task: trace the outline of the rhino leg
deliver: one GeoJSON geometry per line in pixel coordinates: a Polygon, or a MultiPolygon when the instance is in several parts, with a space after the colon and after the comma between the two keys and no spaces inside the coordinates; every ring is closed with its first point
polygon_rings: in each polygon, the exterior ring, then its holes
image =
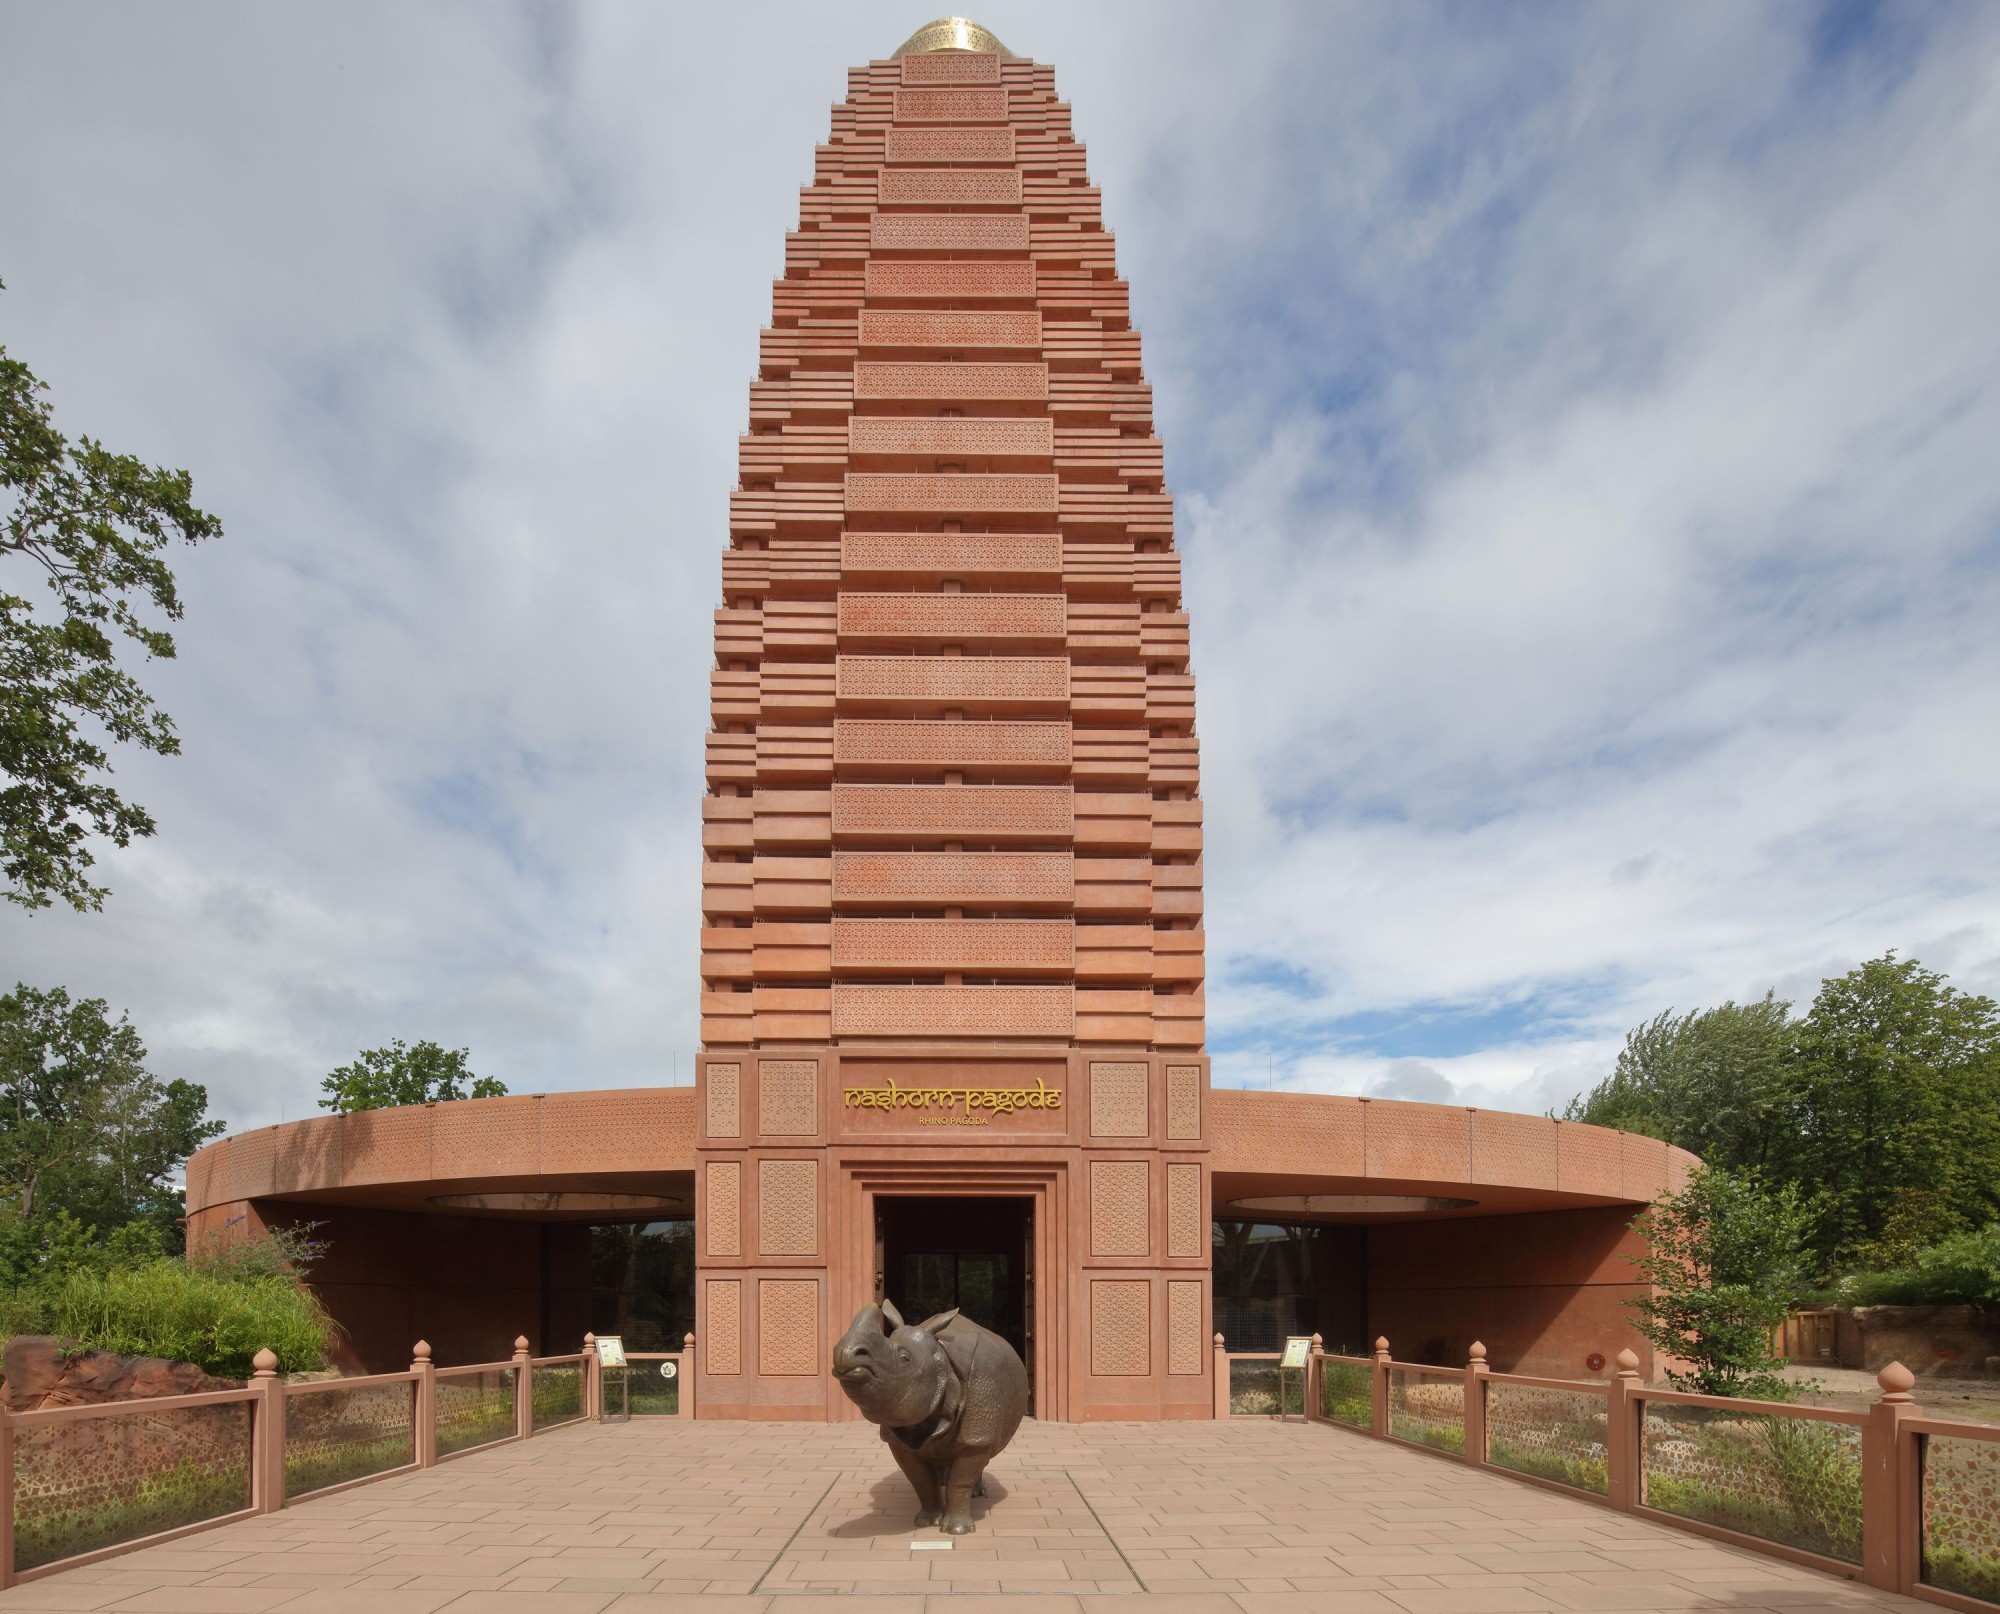
{"type": "Polygon", "coordinates": [[[957,1535],[972,1533],[975,1528],[970,1509],[970,1502],[976,1490],[983,1490],[982,1476],[989,1454],[984,1451],[963,1454],[953,1459],[945,1485],[944,1510],[940,1528],[946,1533],[957,1535]]]}
{"type": "Polygon", "coordinates": [[[930,1465],[922,1460],[909,1447],[884,1430],[884,1440],[898,1465],[910,1482],[917,1495],[919,1510],[915,1523],[921,1528],[938,1522],[943,1500],[938,1480],[930,1465]]]}

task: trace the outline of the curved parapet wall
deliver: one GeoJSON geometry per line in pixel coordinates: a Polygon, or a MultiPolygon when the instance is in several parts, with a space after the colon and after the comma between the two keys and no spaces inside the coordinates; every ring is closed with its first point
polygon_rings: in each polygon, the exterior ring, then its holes
{"type": "MultiPolygon", "coordinates": [[[[233,1135],[199,1150],[187,1164],[187,1204],[190,1215],[261,1199],[327,1199],[414,1208],[442,1194],[513,1187],[658,1188],[660,1176],[692,1173],[695,1161],[694,1092],[687,1088],[652,1088],[524,1096],[402,1107],[296,1121],[233,1135]]],[[[1459,1214],[1647,1202],[1684,1181],[1696,1158],[1657,1139],[1522,1114],[1389,1100],[1218,1089],[1209,1094],[1209,1123],[1218,1212],[1249,1188],[1298,1181],[1297,1193],[1333,1182],[1427,1190],[1476,1190],[1475,1202],[1459,1214]]]]}

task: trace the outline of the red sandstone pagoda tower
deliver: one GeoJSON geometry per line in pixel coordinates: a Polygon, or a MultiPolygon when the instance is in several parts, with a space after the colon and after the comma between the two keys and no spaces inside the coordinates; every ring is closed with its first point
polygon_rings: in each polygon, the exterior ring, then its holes
{"type": "Polygon", "coordinates": [[[723,566],[705,802],[698,1215],[699,1402],[704,1416],[841,1417],[850,1411],[828,1375],[829,1347],[856,1309],[884,1291],[909,1310],[942,1295],[1013,1336],[1029,1359],[1040,1417],[1207,1416],[1211,1407],[1200,804],[1188,631],[1159,442],[1110,237],[1049,68],[1012,56],[986,31],[955,18],[923,29],[894,58],[852,71],[790,239],[751,401],[723,566]]]}

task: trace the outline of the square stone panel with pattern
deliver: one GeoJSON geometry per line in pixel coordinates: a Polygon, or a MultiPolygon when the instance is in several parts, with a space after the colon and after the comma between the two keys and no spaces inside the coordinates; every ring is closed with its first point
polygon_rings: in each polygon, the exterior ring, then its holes
{"type": "Polygon", "coordinates": [[[1091,1135],[1100,1138],[1134,1138],[1146,1136],[1148,1131],[1147,1101],[1148,1066],[1143,1062],[1093,1062],[1090,1067],[1091,1135]]]}
{"type": "Polygon", "coordinates": [[[1167,1255],[1176,1259],[1201,1257],[1207,1253],[1210,1241],[1208,1223],[1202,1212],[1202,1168],[1198,1163],[1176,1163],[1167,1164],[1167,1255]]]}
{"type": "MultiPolygon", "coordinates": [[[[342,1118],[336,1114],[295,1123],[289,1129],[284,1148],[273,1162],[272,1193],[302,1192],[338,1185],[342,1179],[342,1118]]],[[[196,1192],[194,1183],[189,1181],[189,1203],[207,1204],[207,1196],[196,1192]]]]}
{"type": "Polygon", "coordinates": [[[818,1132],[818,1063],[811,1060],[764,1060],[759,1062],[759,1132],[766,1136],[811,1136],[818,1132]]]}
{"type": "Polygon", "coordinates": [[[728,1376],[741,1374],[742,1282],[736,1279],[708,1279],[705,1284],[706,1302],[706,1327],[701,1341],[708,1371],[712,1374],[728,1376]]]}
{"type": "Polygon", "coordinates": [[[1201,1135],[1201,1067],[1194,1065],[1169,1065],[1166,1070],[1167,1096],[1167,1138],[1178,1141],[1199,1139],[1201,1135]]]}
{"type": "Polygon", "coordinates": [[[1142,1377],[1150,1373],[1150,1283],[1145,1280],[1097,1280],[1090,1282],[1091,1371],[1096,1376],[1142,1377]]]}
{"type": "Polygon", "coordinates": [[[1167,1285],[1168,1313],[1168,1374],[1176,1376],[1197,1376],[1202,1372],[1204,1357],[1209,1354],[1204,1334],[1202,1299],[1203,1284],[1193,1280],[1170,1280],[1167,1285]]]}
{"type": "Polygon", "coordinates": [[[1576,1123],[1557,1123],[1558,1185],[1562,1192],[1598,1194],[1608,1197],[1619,1197],[1623,1194],[1621,1136],[1613,1131],[1576,1123]]]}
{"type": "Polygon", "coordinates": [[[705,1236],[706,1252],[710,1257],[735,1257],[741,1255],[741,1163],[735,1160],[721,1161],[711,1160],[705,1166],[705,1236]]]}
{"type": "Polygon", "coordinates": [[[872,593],[843,591],[838,604],[838,632],[843,638],[874,637],[957,639],[988,638],[1025,638],[1062,639],[1067,631],[1067,602],[1063,595],[979,593],[872,593]]]}
{"type": "Polygon", "coordinates": [[[759,1163],[759,1252],[764,1255],[812,1255],[818,1253],[818,1164],[815,1160],[764,1160],[759,1163]]]}
{"type": "Polygon", "coordinates": [[[888,903],[1027,903],[1067,905],[1074,895],[1074,862],[1069,852],[868,852],[836,850],[832,860],[832,897],[835,904],[888,903]]]}
{"type": "Polygon", "coordinates": [[[705,1067],[706,1109],[707,1136],[720,1139],[734,1139],[740,1137],[740,1082],[741,1068],[739,1064],[712,1062],[705,1067]]]}
{"type": "Polygon", "coordinates": [[[1115,1162],[1093,1161],[1089,1169],[1091,1212],[1091,1255],[1098,1257],[1144,1257],[1150,1254],[1149,1225],[1148,1165],[1144,1162],[1115,1162]]]}
{"type": "Polygon", "coordinates": [[[951,701],[1059,706],[1068,701],[1070,665],[1067,659],[1026,657],[904,657],[840,656],[836,662],[836,699],[843,702],[864,701],[928,704],[951,701]]]}
{"type": "Polygon", "coordinates": [[[845,482],[845,507],[849,512],[1052,514],[1059,508],[1056,477],[1044,474],[922,473],[850,473],[845,482]]]}
{"type": "Polygon", "coordinates": [[[818,1284],[816,1280],[766,1279],[759,1280],[759,1372],[768,1376],[814,1376],[820,1371],[818,1284]]]}
{"type": "Polygon", "coordinates": [[[833,969],[992,970],[1071,972],[1074,964],[1074,927],[1067,919],[879,919],[835,918],[832,929],[833,969]]]}

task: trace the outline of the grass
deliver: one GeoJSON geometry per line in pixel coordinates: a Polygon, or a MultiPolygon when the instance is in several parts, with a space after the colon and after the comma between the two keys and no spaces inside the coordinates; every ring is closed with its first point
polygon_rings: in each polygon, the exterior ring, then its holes
{"type": "Polygon", "coordinates": [[[1560,1452],[1520,1446],[1489,1430],[1488,1444],[1489,1462],[1497,1466],[1598,1495],[1608,1494],[1608,1464],[1605,1456],[1575,1456],[1560,1452]]]}
{"type": "Polygon", "coordinates": [[[330,1324],[310,1294],[289,1273],[245,1273],[164,1259],[106,1272],[76,1271],[60,1282],[47,1297],[47,1318],[53,1333],[97,1349],[190,1362],[217,1376],[247,1380],[254,1370],[254,1354],[267,1347],[276,1353],[281,1374],[315,1369],[323,1365],[330,1324]]]}
{"type": "Polygon", "coordinates": [[[1439,1425],[1392,1410],[1390,1433],[1395,1438],[1462,1456],[1465,1448],[1465,1435],[1462,1426],[1439,1425]]]}
{"type": "Polygon", "coordinates": [[[415,1460],[410,1433],[406,1431],[390,1435],[312,1447],[296,1452],[288,1450],[285,1459],[285,1482],[287,1499],[412,1464],[415,1460]]]}
{"type": "Polygon", "coordinates": [[[1924,1549],[1922,1579],[1924,1584],[2000,1604],[2000,1555],[1972,1552],[1962,1547],[1940,1540],[1934,1535],[1924,1549]]]}
{"type": "Polygon", "coordinates": [[[1861,1478],[1858,1443],[1841,1426],[1777,1417],[1759,1418],[1754,1430],[1732,1425],[1682,1425],[1675,1434],[1694,1447],[1692,1466],[1733,1474],[1735,1483],[1720,1486],[1711,1478],[1657,1471],[1649,1449],[1645,1493],[1647,1506],[1854,1564],[1861,1560],[1861,1478]]]}
{"type": "Polygon", "coordinates": [[[1373,1373],[1369,1368],[1327,1361],[1322,1363],[1322,1416],[1354,1427],[1369,1428],[1373,1421],[1373,1373]]]}
{"type": "Polygon", "coordinates": [[[245,1460],[216,1467],[190,1461],[142,1477],[129,1494],[107,1502],[98,1493],[101,1486],[79,1487],[70,1494],[19,1495],[15,1507],[15,1569],[25,1570],[243,1510],[250,1504],[246,1454],[245,1460]]]}

